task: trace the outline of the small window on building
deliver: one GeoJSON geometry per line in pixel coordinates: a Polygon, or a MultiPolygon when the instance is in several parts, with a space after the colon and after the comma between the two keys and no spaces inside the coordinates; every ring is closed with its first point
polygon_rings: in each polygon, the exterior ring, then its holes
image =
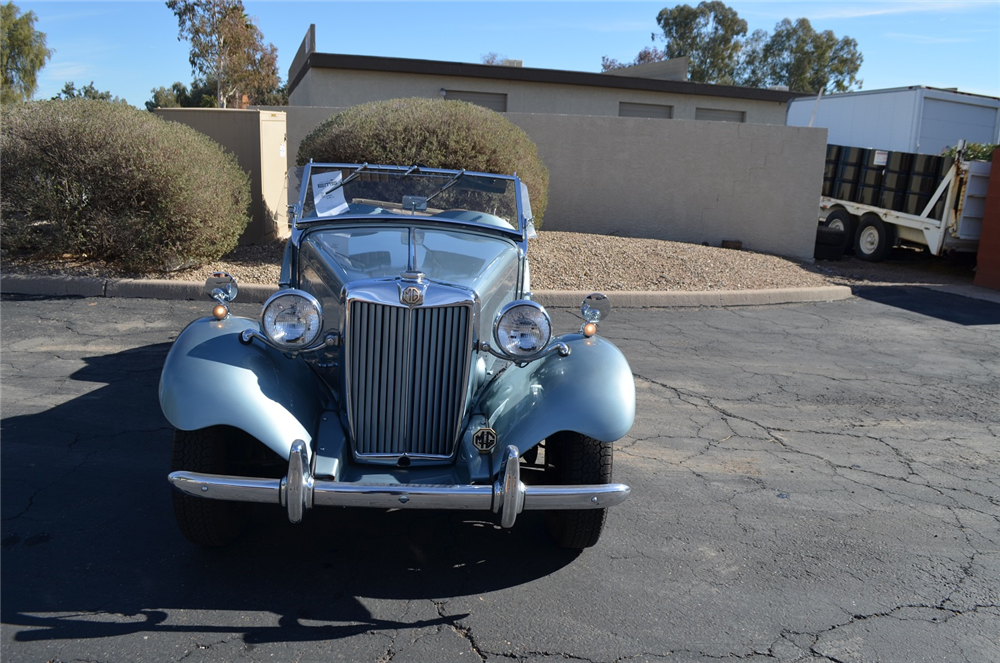
{"type": "Polygon", "coordinates": [[[666,119],[671,119],[672,115],[673,107],[669,105],[623,102],[619,102],[619,117],[651,118],[666,119]]]}
{"type": "Polygon", "coordinates": [[[696,112],[695,119],[697,120],[745,123],[745,111],[740,111],[703,108],[696,108],[696,112]]]}
{"type": "Polygon", "coordinates": [[[452,90],[444,89],[444,99],[464,101],[485,107],[498,112],[506,112],[507,108],[507,93],[495,93],[452,90]]]}

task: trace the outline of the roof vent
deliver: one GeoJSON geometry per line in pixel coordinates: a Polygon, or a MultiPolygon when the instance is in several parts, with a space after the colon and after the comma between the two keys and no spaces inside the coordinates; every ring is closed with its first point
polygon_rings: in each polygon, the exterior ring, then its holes
{"type": "Polygon", "coordinates": [[[500,66],[516,67],[520,68],[523,67],[523,60],[517,59],[503,59],[500,66]]]}

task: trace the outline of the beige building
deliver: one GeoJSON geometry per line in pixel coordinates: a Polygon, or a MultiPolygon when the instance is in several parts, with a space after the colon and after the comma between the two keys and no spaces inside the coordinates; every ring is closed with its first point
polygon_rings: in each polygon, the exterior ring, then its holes
{"type": "Polygon", "coordinates": [[[475,103],[505,113],[634,117],[691,120],[705,120],[784,125],[788,102],[803,95],[790,92],[688,82],[686,59],[653,63],[607,73],[591,73],[522,67],[518,61],[506,61],[514,67],[398,58],[316,53],[314,26],[310,27],[289,71],[289,106],[344,108],[373,101],[407,97],[458,99],[475,103]]]}
{"type": "MultiPolygon", "coordinates": [[[[657,238],[719,246],[723,241],[741,241],[743,249],[812,260],[826,145],[826,130],[784,126],[788,102],[803,94],[688,82],[685,60],[653,63],[605,74],[504,66],[320,53],[315,52],[314,27],[310,27],[289,71],[289,106],[278,109],[286,112],[289,165],[293,166],[301,141],[322,121],[346,108],[374,101],[406,97],[460,99],[498,110],[530,136],[551,174],[543,229],[657,238]]],[[[289,193],[297,186],[293,175],[289,193]]]]}

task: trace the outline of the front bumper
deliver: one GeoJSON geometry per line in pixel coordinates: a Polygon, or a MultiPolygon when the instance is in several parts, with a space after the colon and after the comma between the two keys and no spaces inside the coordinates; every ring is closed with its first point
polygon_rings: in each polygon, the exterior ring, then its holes
{"type": "Polygon", "coordinates": [[[573,510],[606,508],[623,502],[630,494],[629,486],[622,484],[607,484],[560,486],[526,486],[520,479],[519,449],[512,445],[507,447],[505,458],[498,480],[491,485],[358,484],[314,479],[310,471],[306,447],[302,441],[296,441],[291,448],[288,473],[284,479],[265,479],[218,475],[181,471],[171,473],[167,478],[174,488],[187,495],[216,500],[281,504],[287,509],[289,520],[294,523],[301,522],[305,510],[317,506],[490,511],[501,514],[501,525],[506,528],[512,527],[518,514],[525,510],[573,510]]]}

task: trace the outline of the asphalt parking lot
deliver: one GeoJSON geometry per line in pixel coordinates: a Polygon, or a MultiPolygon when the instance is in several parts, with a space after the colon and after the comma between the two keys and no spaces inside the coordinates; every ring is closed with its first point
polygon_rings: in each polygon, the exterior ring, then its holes
{"type": "MultiPolygon", "coordinates": [[[[616,449],[616,479],[632,486],[632,498],[611,512],[604,540],[578,556],[550,548],[538,514],[524,514],[512,531],[470,514],[313,510],[299,526],[288,525],[280,509],[260,508],[255,528],[231,549],[205,550],[190,546],[175,530],[166,480],[172,434],[157,405],[156,386],[168,345],[189,320],[209,312],[208,302],[4,296],[1,313],[0,397],[2,401],[0,657],[5,661],[609,661],[1000,661],[1000,305],[918,288],[886,286],[844,301],[756,307],[616,310],[601,330],[626,353],[637,379],[637,423],[616,449]]],[[[553,310],[556,330],[578,327],[570,309],[553,310]]],[[[235,312],[255,316],[258,306],[240,304],[235,312]]]]}

